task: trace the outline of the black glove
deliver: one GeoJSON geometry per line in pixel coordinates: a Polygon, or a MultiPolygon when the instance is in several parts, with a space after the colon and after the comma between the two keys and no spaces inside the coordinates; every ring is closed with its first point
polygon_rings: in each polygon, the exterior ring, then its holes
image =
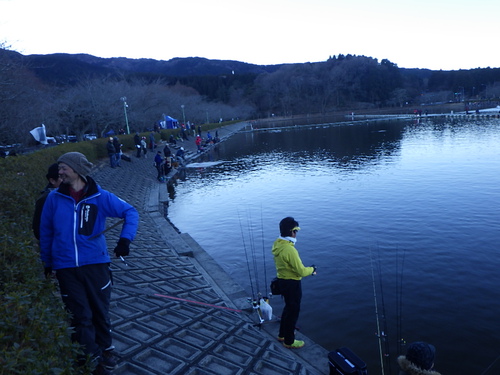
{"type": "Polygon", "coordinates": [[[313,271],[312,275],[314,275],[316,273],[317,267],[314,265],[310,266],[313,267],[313,271]]]}
{"type": "Polygon", "coordinates": [[[116,248],[115,246],[114,253],[115,253],[117,257],[124,256],[128,256],[130,251],[129,247],[131,241],[128,239],[124,238],[120,238],[118,242],[116,248]]]}
{"type": "Polygon", "coordinates": [[[45,267],[44,270],[44,274],[46,278],[49,278],[52,274],[52,268],[50,267],[45,267]]]}

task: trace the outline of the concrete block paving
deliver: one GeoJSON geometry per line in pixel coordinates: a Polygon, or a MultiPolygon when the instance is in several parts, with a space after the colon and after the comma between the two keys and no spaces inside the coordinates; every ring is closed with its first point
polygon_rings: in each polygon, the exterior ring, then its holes
{"type": "MultiPolygon", "coordinates": [[[[152,167],[152,152],[148,152],[148,158],[136,158],[135,151],[130,151],[131,162],[121,160],[121,167],[112,169],[104,162],[98,164],[91,174],[99,184],[136,207],[140,214],[140,222],[136,239],[131,243],[131,252],[124,262],[114,257],[113,250],[119,237],[121,225],[109,230],[106,234],[108,248],[112,257],[111,267],[114,281],[110,313],[115,349],[119,364],[112,374],[136,375],[167,374],[190,375],[237,375],[241,374],[270,375],[288,374],[303,375],[328,374],[327,351],[305,338],[310,350],[304,349],[293,351],[284,348],[276,339],[278,323],[270,323],[258,328],[256,314],[246,300],[248,296],[213,260],[189,235],[179,233],[166,219],[162,210],[162,202],[169,199],[166,185],[156,181],[156,168],[152,167]]],[[[244,127],[244,122],[219,129],[219,136],[223,140],[244,127]]],[[[197,157],[196,146],[193,140],[182,144],[191,158],[197,157]]],[[[110,220],[109,227],[119,220],[110,220]]],[[[161,143],[157,149],[163,150],[161,143]]]]}

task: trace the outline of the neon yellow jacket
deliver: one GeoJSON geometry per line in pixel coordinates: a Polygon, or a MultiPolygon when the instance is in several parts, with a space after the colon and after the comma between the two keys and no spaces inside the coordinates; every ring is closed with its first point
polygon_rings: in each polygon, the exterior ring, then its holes
{"type": "Polygon", "coordinates": [[[287,279],[300,280],[304,277],[311,275],[314,271],[314,267],[304,267],[297,250],[296,249],[293,242],[280,237],[274,242],[272,249],[272,254],[273,254],[277,272],[277,277],[281,279],[287,279]]]}

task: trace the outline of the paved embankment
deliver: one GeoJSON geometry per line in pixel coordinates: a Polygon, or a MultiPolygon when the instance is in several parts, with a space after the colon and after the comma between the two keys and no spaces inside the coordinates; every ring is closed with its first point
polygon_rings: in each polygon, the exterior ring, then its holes
{"type": "MultiPolygon", "coordinates": [[[[121,161],[122,167],[113,169],[103,162],[91,174],[101,186],[134,205],[140,213],[140,223],[136,239],[132,243],[130,256],[126,257],[125,263],[113,257],[114,291],[112,295],[111,309],[114,343],[120,364],[113,374],[190,374],[210,374],[214,375],[235,374],[329,374],[327,351],[299,333],[297,337],[306,341],[306,346],[299,350],[285,349],[276,339],[278,327],[276,321],[267,323],[260,328],[254,325],[258,320],[247,299],[248,295],[222,269],[188,234],[178,232],[164,217],[163,202],[169,199],[166,186],[156,180],[156,170],[153,166],[154,153],[148,153],[147,158],[137,158],[130,152],[131,162],[121,161]]],[[[246,125],[242,123],[219,129],[218,134],[222,141],[246,125]]],[[[108,246],[111,252],[118,240],[120,227],[110,229],[107,235],[108,246]]],[[[181,144],[188,152],[188,158],[197,157],[194,138],[190,137],[189,141],[181,144]]],[[[163,150],[162,143],[157,150],[163,150]]]]}

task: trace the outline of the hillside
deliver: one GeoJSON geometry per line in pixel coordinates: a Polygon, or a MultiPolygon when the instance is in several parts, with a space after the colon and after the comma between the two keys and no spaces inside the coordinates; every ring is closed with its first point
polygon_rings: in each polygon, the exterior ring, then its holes
{"type": "Polygon", "coordinates": [[[24,61],[44,83],[54,83],[59,84],[72,83],[83,77],[110,76],[123,76],[132,75],[137,76],[182,77],[217,76],[235,74],[242,75],[246,74],[257,75],[263,73],[272,73],[279,69],[282,65],[261,66],[242,62],[225,60],[211,60],[199,57],[181,58],[175,58],[167,61],[148,59],[131,59],[122,57],[110,58],[102,58],[84,54],[52,54],[48,55],[30,55],[24,56],[24,61]]]}

